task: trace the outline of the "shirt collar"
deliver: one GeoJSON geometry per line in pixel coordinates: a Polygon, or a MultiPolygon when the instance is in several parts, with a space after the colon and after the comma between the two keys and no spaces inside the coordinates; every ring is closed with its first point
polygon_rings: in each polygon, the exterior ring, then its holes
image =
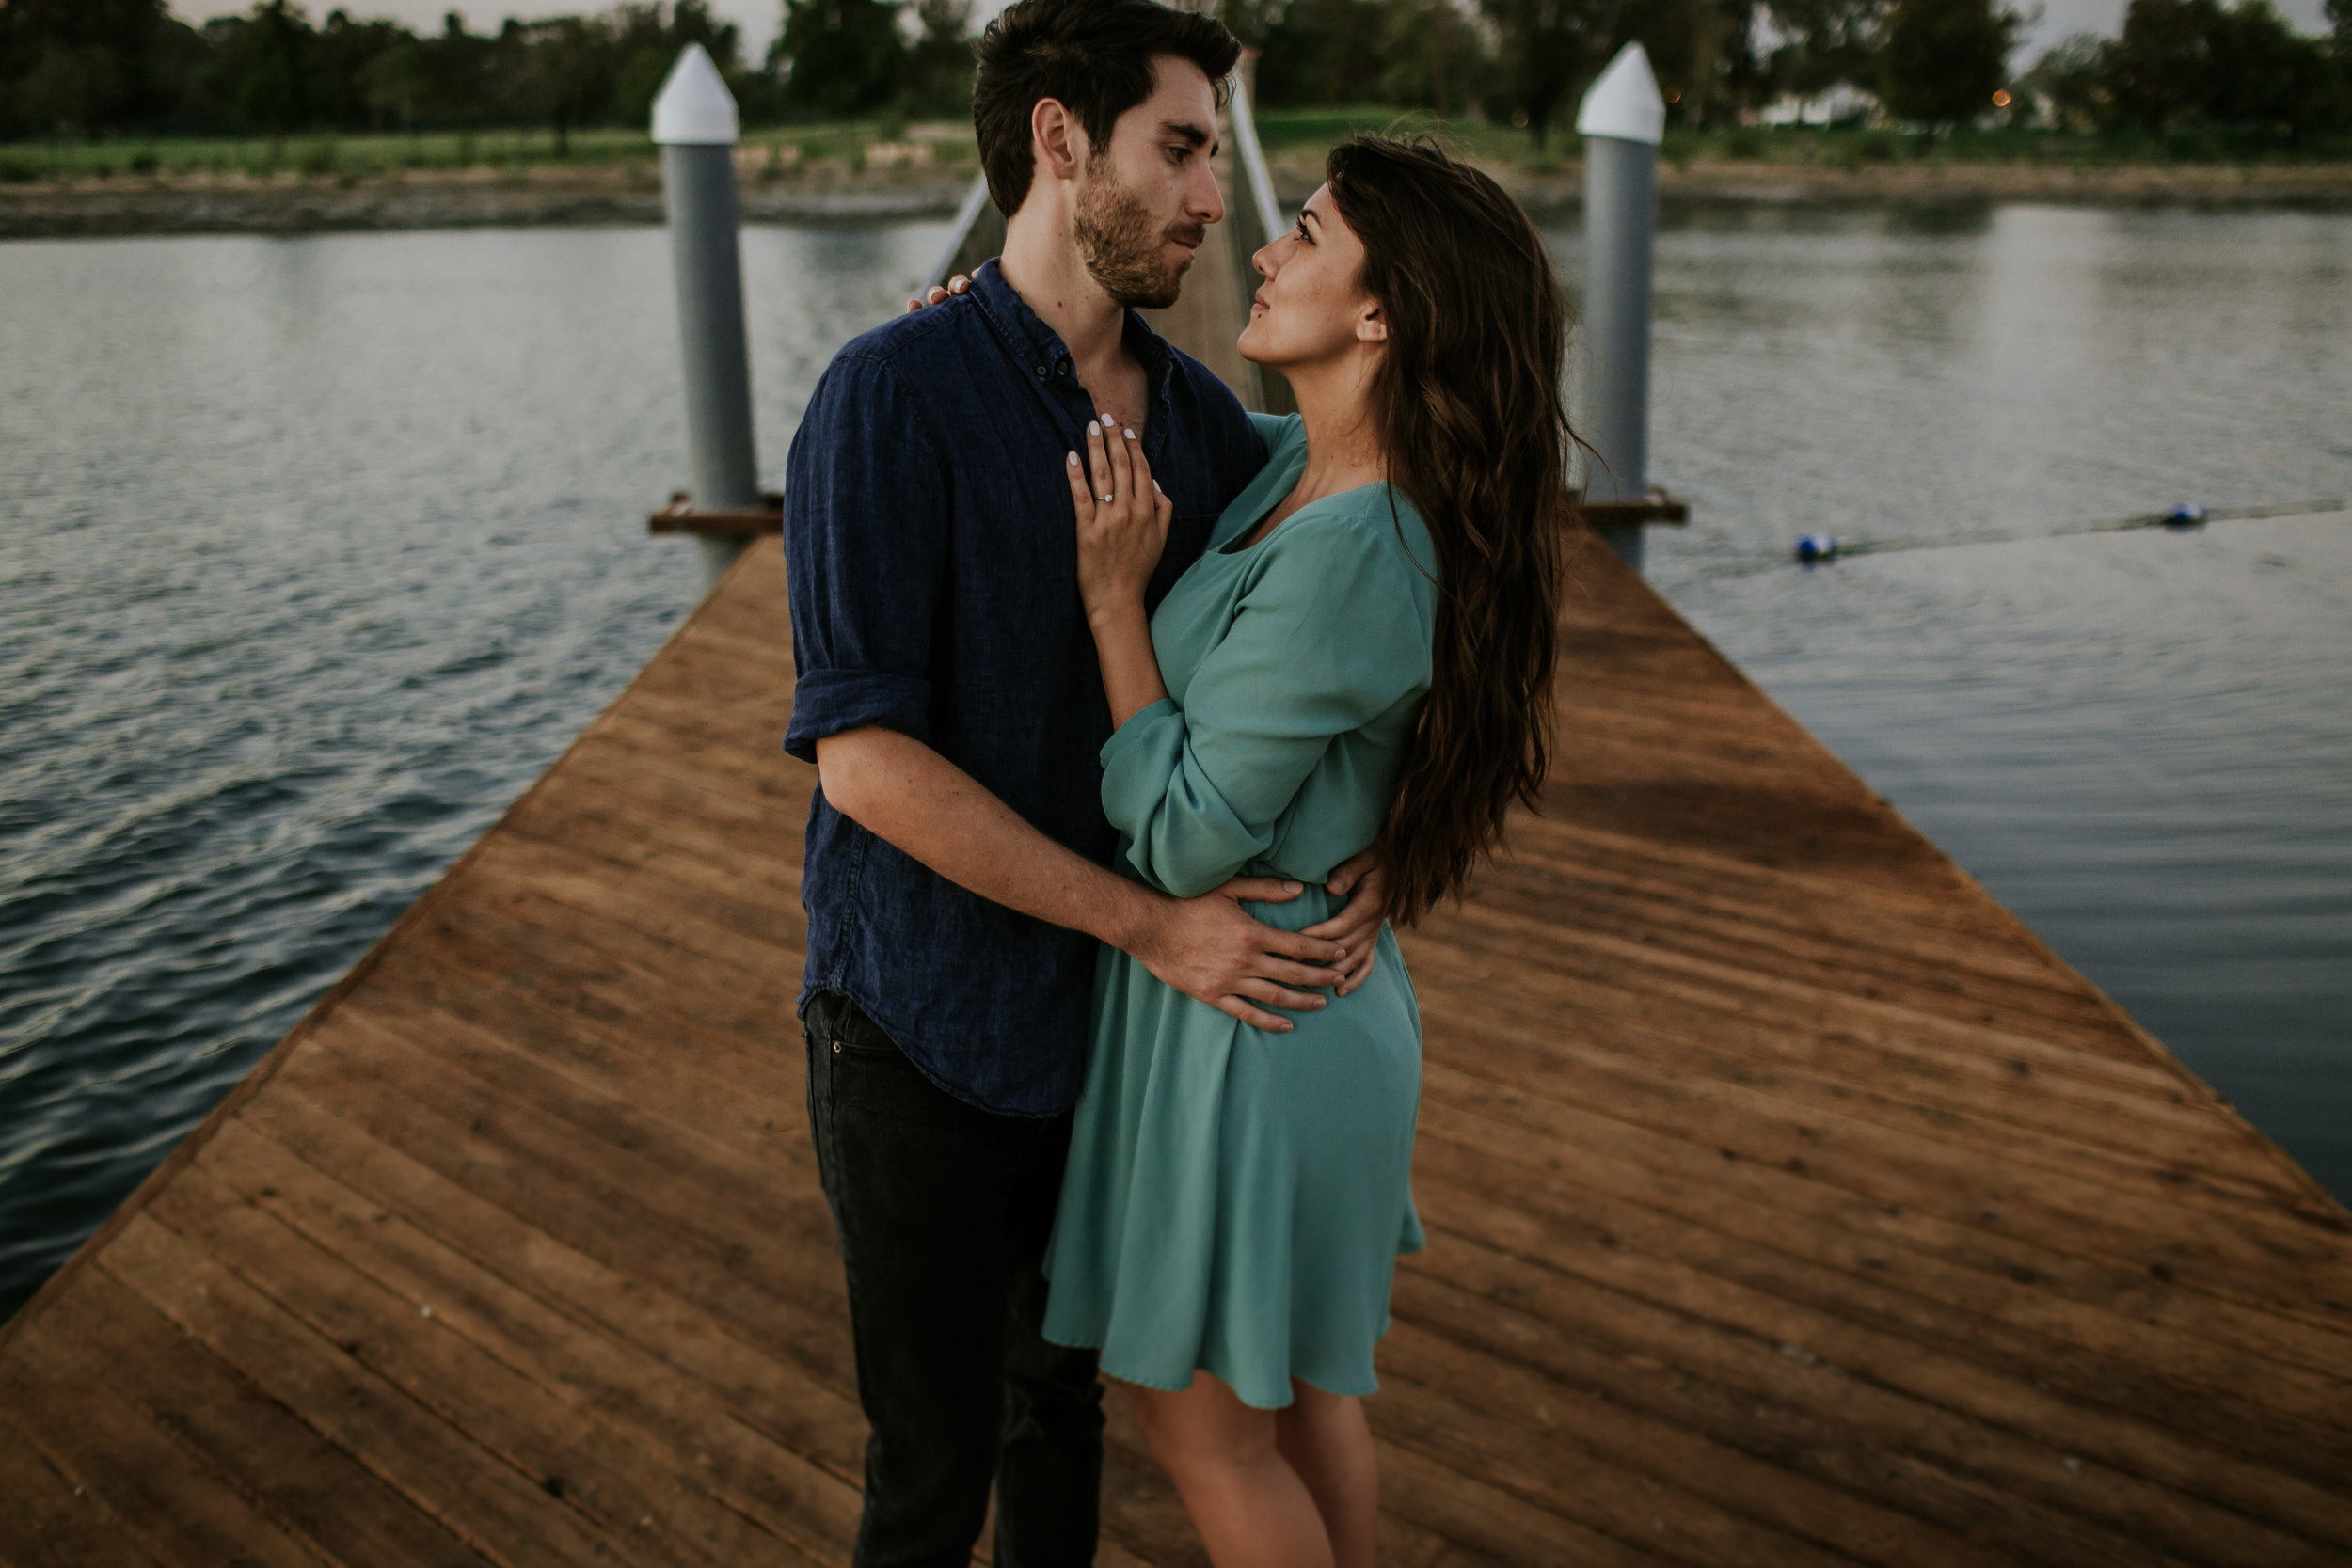
{"type": "MultiPolygon", "coordinates": [[[[973,273],[970,294],[1016,356],[1026,358],[1025,371],[1041,384],[1065,388],[1074,394],[1079,389],[1069,353],[1058,334],[1042,321],[1003,277],[998,261],[993,258],[973,273]]],[[[1122,341],[1143,367],[1155,394],[1165,393],[1167,377],[1173,368],[1172,350],[1135,309],[1130,308],[1123,312],[1122,341]]]]}

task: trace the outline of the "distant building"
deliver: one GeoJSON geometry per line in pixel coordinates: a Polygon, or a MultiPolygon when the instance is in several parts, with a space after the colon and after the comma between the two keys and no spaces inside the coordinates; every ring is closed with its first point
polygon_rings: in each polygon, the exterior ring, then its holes
{"type": "Polygon", "coordinates": [[[1820,94],[1807,97],[1787,94],[1756,113],[1756,123],[1767,125],[1857,125],[1870,123],[1882,118],[1881,103],[1876,95],[1841,81],[1820,94]]]}

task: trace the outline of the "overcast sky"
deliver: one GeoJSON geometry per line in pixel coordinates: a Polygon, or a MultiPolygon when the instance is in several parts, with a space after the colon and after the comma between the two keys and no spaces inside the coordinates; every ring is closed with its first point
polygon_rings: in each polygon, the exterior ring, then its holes
{"type": "MultiPolygon", "coordinates": [[[[437,30],[444,12],[456,8],[474,31],[490,31],[508,14],[530,18],[605,9],[604,0],[460,0],[453,5],[450,0],[341,0],[356,17],[397,19],[416,30],[437,30]]],[[[2026,64],[2051,43],[2074,32],[2113,33],[2119,26],[2126,0],[2043,0],[2042,20],[2026,34],[2018,64],[2026,64]]],[[[760,61],[781,23],[783,0],[712,0],[712,11],[741,26],[747,59],[760,61]]],[[[2305,31],[2323,31],[2323,0],[2273,0],[2282,13],[2305,31]]],[[[249,9],[249,4],[230,4],[216,0],[175,0],[174,10],[192,20],[249,9]]],[[[976,0],[975,14],[981,19],[993,15],[1006,0],[976,0]]],[[[315,22],[332,8],[335,0],[311,0],[306,8],[315,22]]]]}

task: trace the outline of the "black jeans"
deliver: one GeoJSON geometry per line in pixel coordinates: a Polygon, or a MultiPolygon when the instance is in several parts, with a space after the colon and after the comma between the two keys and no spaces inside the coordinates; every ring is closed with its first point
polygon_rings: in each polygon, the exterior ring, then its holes
{"type": "Polygon", "coordinates": [[[984,1113],[934,1086],[858,1006],[834,992],[820,992],[806,1008],[809,1114],[820,1171],[844,1252],[861,1403],[869,1421],[864,1511],[853,1562],[860,1568],[965,1568],[984,1519],[992,1480],[996,1489],[995,1562],[1002,1568],[1057,1568],[1092,1563],[1098,1526],[1103,1420],[1093,1352],[1050,1345],[1040,1335],[1048,1287],[1040,1268],[1058,1200],[1072,1117],[1036,1119],[984,1113]]]}

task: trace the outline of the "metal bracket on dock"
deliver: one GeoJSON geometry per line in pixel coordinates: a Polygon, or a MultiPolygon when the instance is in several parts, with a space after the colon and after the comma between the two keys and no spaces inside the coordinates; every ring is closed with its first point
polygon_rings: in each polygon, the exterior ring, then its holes
{"type": "Polygon", "coordinates": [[[1681,526],[1689,521],[1689,503],[1671,496],[1661,489],[1652,488],[1642,501],[1588,501],[1579,499],[1579,514],[1582,520],[1596,529],[1630,526],[1650,523],[1681,526]]]}
{"type": "Polygon", "coordinates": [[[762,492],[760,508],[693,508],[689,492],[674,491],[670,505],[648,516],[649,533],[685,533],[707,537],[745,539],[782,532],[783,497],[780,492],[762,492]]]}

